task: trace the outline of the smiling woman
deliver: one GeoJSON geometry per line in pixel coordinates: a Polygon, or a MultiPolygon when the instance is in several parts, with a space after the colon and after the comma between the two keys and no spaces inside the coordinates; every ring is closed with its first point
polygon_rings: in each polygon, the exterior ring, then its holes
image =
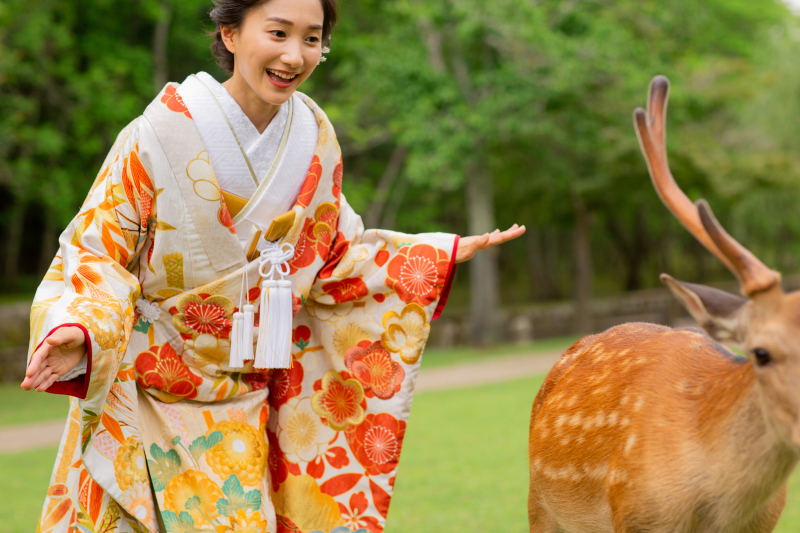
{"type": "Polygon", "coordinates": [[[444,308],[457,262],[469,259],[476,251],[521,235],[524,228],[465,238],[439,233],[411,235],[365,228],[343,195],[343,163],[333,127],[320,107],[297,90],[319,64],[337,17],[335,0],[217,0],[210,16],[217,26],[212,50],[231,77],[222,83],[202,72],[166,86],[144,112],[119,134],[83,207],[63,235],[61,248],[36,295],[31,314],[32,346],[24,389],[71,395],[70,414],[40,521],[40,533],[80,530],[124,531],[309,532],[382,531],[385,524],[422,353],[431,323],[444,308]],[[358,518],[353,519],[352,502],[358,502],[358,518]]]}

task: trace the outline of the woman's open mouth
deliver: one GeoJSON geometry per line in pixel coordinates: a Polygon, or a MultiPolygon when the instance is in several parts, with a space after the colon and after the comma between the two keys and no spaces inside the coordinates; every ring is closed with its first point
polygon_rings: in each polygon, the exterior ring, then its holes
{"type": "Polygon", "coordinates": [[[291,86],[294,80],[299,74],[288,73],[288,72],[266,69],[268,75],[271,82],[275,85],[280,88],[287,88],[291,86]]]}

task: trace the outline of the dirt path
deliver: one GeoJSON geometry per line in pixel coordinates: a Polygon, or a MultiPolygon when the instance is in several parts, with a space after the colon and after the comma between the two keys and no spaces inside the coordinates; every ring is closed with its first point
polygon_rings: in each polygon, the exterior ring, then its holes
{"type": "MultiPolygon", "coordinates": [[[[470,363],[433,368],[429,370],[422,369],[417,380],[416,391],[430,391],[452,389],[505,381],[546,373],[560,356],[561,350],[550,353],[526,355],[502,356],[470,363]]],[[[59,443],[65,424],[64,420],[50,422],[0,428],[0,453],[10,453],[48,446],[54,446],[59,443]]]]}

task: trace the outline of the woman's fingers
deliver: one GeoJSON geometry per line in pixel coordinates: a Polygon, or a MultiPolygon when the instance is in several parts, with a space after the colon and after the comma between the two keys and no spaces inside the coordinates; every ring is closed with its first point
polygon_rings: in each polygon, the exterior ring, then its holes
{"type": "Polygon", "coordinates": [[[45,341],[33,354],[30,363],[26,371],[26,377],[23,382],[23,386],[27,391],[34,387],[31,386],[33,378],[39,374],[41,367],[43,367],[43,362],[47,357],[51,349],[51,345],[45,341]]]}
{"type": "Polygon", "coordinates": [[[79,328],[73,327],[61,327],[46,339],[46,342],[53,346],[63,345],[64,349],[71,349],[76,347],[85,342],[83,333],[79,328]]]}
{"type": "Polygon", "coordinates": [[[52,372],[48,379],[37,388],[37,392],[41,392],[45,391],[51,387],[56,381],[60,377],[58,373],[52,372]]]}
{"type": "Polygon", "coordinates": [[[471,259],[477,251],[488,248],[491,246],[501,244],[518,237],[525,233],[526,229],[525,226],[519,226],[515,223],[510,229],[501,232],[498,228],[490,233],[486,233],[479,236],[472,236],[461,239],[456,255],[456,262],[459,263],[471,259]]]}
{"type": "Polygon", "coordinates": [[[52,368],[46,365],[42,370],[36,377],[33,381],[32,388],[37,390],[38,392],[42,391],[41,385],[46,382],[49,377],[53,374],[52,368]]]}

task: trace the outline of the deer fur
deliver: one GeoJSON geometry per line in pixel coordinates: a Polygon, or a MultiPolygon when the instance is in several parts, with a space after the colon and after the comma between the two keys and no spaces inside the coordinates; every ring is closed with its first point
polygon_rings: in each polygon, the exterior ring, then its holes
{"type": "MultiPolygon", "coordinates": [[[[662,280],[704,329],[674,328],[642,323],[625,324],[582,339],[566,351],[548,375],[533,404],[529,438],[530,483],[529,516],[530,533],[771,533],[786,503],[786,482],[800,458],[800,293],[783,293],[779,274],[770,270],[727,234],[704,203],[694,207],[676,187],[667,166],[662,122],[647,124],[637,110],[637,124],[655,186],[680,221],[736,274],[748,299],[662,275],[662,280]],[[717,341],[739,346],[746,357],[738,356],[717,341]]],[[[650,87],[655,106],[650,118],[665,114],[668,84],[658,77],[650,87]]]]}

